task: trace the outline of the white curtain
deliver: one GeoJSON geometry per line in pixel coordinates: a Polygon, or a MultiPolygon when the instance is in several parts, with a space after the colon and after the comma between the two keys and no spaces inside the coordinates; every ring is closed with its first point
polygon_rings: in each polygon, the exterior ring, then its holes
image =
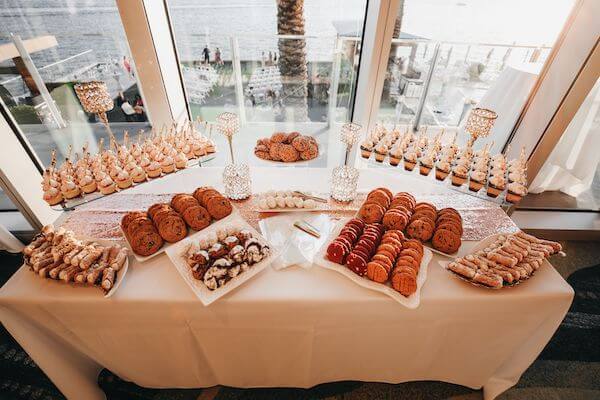
{"type": "Polygon", "coordinates": [[[576,197],[590,188],[600,161],[600,98],[600,80],[598,80],[586,98],[549,157],[528,190],[532,193],[540,193],[544,191],[561,191],[571,196],[576,197]]]}

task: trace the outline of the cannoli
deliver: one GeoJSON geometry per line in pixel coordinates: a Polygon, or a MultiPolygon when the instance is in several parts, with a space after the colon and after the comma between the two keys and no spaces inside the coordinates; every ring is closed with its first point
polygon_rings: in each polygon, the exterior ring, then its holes
{"type": "Polygon", "coordinates": [[[63,260],[66,263],[70,264],[72,258],[81,251],[84,247],[83,245],[78,245],[72,250],[68,253],[64,255],[63,260]]]}
{"type": "Polygon", "coordinates": [[[123,266],[127,258],[127,248],[121,248],[118,252],[117,256],[114,259],[110,265],[113,270],[115,271],[119,271],[123,266]]]}
{"type": "Polygon", "coordinates": [[[49,270],[48,274],[51,279],[57,279],[60,272],[62,270],[71,266],[65,263],[61,263],[61,264],[50,270],[49,270]]]}
{"type": "Polygon", "coordinates": [[[102,275],[102,280],[101,285],[104,290],[109,291],[112,287],[114,285],[115,275],[115,271],[112,267],[108,267],[103,270],[102,275]]]}
{"type": "Polygon", "coordinates": [[[36,273],[40,269],[44,267],[48,266],[54,263],[55,261],[52,255],[49,255],[37,261],[32,264],[32,268],[36,273]]]}
{"type": "Polygon", "coordinates": [[[495,273],[487,272],[477,272],[472,279],[473,281],[489,287],[496,288],[501,288],[503,285],[503,280],[501,276],[495,273]]]}
{"type": "Polygon", "coordinates": [[[60,271],[58,275],[59,279],[64,280],[62,281],[68,282],[73,280],[75,274],[81,271],[79,267],[70,265],[70,266],[60,271]]]}
{"type": "Polygon", "coordinates": [[[494,250],[494,251],[487,254],[487,258],[498,263],[506,266],[511,267],[515,266],[517,264],[517,260],[514,258],[505,254],[503,254],[498,250],[494,250]]]}
{"type": "Polygon", "coordinates": [[[474,269],[465,265],[461,264],[457,262],[453,262],[449,264],[447,268],[452,271],[466,278],[471,279],[476,275],[476,269],[474,269]]]}
{"type": "Polygon", "coordinates": [[[80,261],[79,266],[82,269],[86,269],[90,267],[102,254],[103,248],[101,247],[95,247],[97,248],[92,248],[84,258],[80,261]]]}
{"type": "Polygon", "coordinates": [[[108,266],[99,264],[94,264],[93,268],[88,269],[88,274],[86,275],[86,279],[89,284],[96,284],[101,276],[103,271],[108,266]]]}
{"type": "Polygon", "coordinates": [[[35,249],[42,245],[46,240],[44,236],[42,235],[38,235],[32,242],[23,249],[23,254],[27,256],[31,255],[35,249]]]}
{"type": "Polygon", "coordinates": [[[71,265],[78,266],[83,258],[87,256],[87,255],[93,248],[94,247],[90,245],[86,245],[80,252],[71,258],[71,265]]]}

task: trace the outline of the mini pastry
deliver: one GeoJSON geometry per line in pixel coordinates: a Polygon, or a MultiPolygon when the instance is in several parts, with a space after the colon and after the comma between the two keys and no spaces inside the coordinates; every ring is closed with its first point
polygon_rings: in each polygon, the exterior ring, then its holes
{"type": "Polygon", "coordinates": [[[450,172],[451,166],[450,162],[449,162],[445,160],[439,160],[436,164],[436,179],[442,181],[448,176],[450,172]]]}
{"type": "Polygon", "coordinates": [[[187,167],[188,159],[184,153],[182,151],[175,156],[175,164],[177,169],[183,169],[187,167]]]}
{"type": "Polygon", "coordinates": [[[381,140],[375,147],[374,149],[375,153],[375,160],[379,162],[383,162],[389,150],[387,145],[384,140],[381,140]]]}
{"type": "Polygon", "coordinates": [[[506,180],[503,175],[490,175],[488,179],[487,194],[489,197],[496,198],[505,190],[506,186],[506,180]]]}
{"type": "Polygon", "coordinates": [[[97,189],[97,184],[96,182],[91,175],[85,175],[80,179],[79,184],[81,188],[82,191],[87,194],[95,192],[97,189]]]}
{"type": "Polygon", "coordinates": [[[128,173],[124,170],[121,170],[117,176],[115,181],[116,181],[117,186],[121,189],[125,189],[131,187],[133,183],[132,179],[128,173]]]}
{"type": "Polygon", "coordinates": [[[147,177],[146,173],[142,167],[138,166],[136,166],[131,172],[130,174],[132,178],[134,183],[140,183],[146,181],[147,177]]]}
{"type": "Polygon", "coordinates": [[[147,175],[151,178],[155,178],[160,177],[162,173],[162,169],[160,164],[158,162],[154,161],[152,162],[151,162],[146,170],[147,175]]]}
{"type": "Polygon", "coordinates": [[[161,163],[162,172],[166,173],[167,174],[171,173],[175,171],[175,162],[171,156],[165,156],[161,163]]]}
{"type": "Polygon", "coordinates": [[[418,155],[416,151],[413,149],[411,149],[404,154],[404,168],[409,171],[412,171],[414,168],[418,159],[418,155]]]}
{"type": "Polygon", "coordinates": [[[487,173],[480,170],[472,170],[470,173],[469,190],[476,192],[477,192],[484,186],[486,181],[487,173]]]}
{"type": "Polygon", "coordinates": [[[429,175],[430,172],[433,167],[435,158],[434,154],[430,153],[426,153],[420,160],[420,174],[425,176],[429,175]]]}
{"type": "Polygon", "coordinates": [[[61,190],[62,196],[66,199],[72,199],[80,195],[81,191],[79,187],[73,181],[69,179],[66,179],[61,185],[61,190]]]}
{"type": "Polygon", "coordinates": [[[107,175],[98,183],[98,187],[101,193],[105,195],[110,194],[115,192],[117,187],[115,183],[110,177],[110,176],[107,175]]]}
{"type": "Polygon", "coordinates": [[[372,140],[366,139],[368,140],[363,141],[360,146],[361,152],[361,156],[366,159],[370,157],[374,147],[374,144],[372,140]]]}
{"type": "Polygon", "coordinates": [[[516,182],[512,182],[507,185],[506,201],[513,203],[518,203],[527,193],[527,188],[521,184],[516,182]]]}
{"type": "Polygon", "coordinates": [[[44,193],[43,198],[48,204],[52,206],[60,203],[63,201],[63,197],[60,190],[58,188],[54,187],[49,187],[44,193]]]}
{"type": "Polygon", "coordinates": [[[468,176],[468,167],[463,164],[457,164],[459,165],[455,165],[452,171],[452,180],[451,182],[453,186],[459,186],[463,185],[466,181],[468,176]]]}
{"type": "Polygon", "coordinates": [[[401,143],[398,143],[393,146],[389,152],[389,161],[390,165],[395,166],[397,166],[400,162],[402,158],[403,153],[403,149],[401,145],[401,143]]]}

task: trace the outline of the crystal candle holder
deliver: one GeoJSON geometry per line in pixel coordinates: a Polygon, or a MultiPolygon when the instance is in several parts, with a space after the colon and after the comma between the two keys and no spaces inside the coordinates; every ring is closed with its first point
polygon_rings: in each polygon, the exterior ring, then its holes
{"type": "Polygon", "coordinates": [[[342,202],[349,202],[355,199],[357,194],[357,187],[359,175],[358,169],[347,165],[335,167],[332,172],[331,197],[335,200],[342,202]]]}
{"type": "Polygon", "coordinates": [[[225,195],[229,198],[235,200],[247,199],[252,194],[251,183],[251,179],[249,166],[246,164],[230,164],[225,167],[223,174],[223,182],[225,190],[225,195]]]}

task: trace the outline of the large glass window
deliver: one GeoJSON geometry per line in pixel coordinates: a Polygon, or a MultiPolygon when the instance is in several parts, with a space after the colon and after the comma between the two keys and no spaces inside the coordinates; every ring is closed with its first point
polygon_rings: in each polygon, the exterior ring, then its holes
{"type": "Polygon", "coordinates": [[[600,78],[596,83],[585,99],[531,185],[529,194],[520,205],[520,208],[533,209],[577,210],[592,211],[600,211],[600,154],[598,150],[600,146],[600,78]]]}
{"type": "Polygon", "coordinates": [[[96,0],[81,2],[62,0],[41,1],[35,0],[6,0],[0,4],[0,95],[3,105],[16,121],[42,163],[46,165],[50,162],[52,150],[56,149],[57,161],[61,162],[67,155],[71,146],[73,156],[86,142],[91,153],[96,152],[98,139],[103,138],[108,142],[108,133],[97,115],[80,102],[74,88],[76,82],[99,81],[105,83],[107,95],[113,102],[113,107],[107,110],[107,119],[117,139],[121,140],[124,131],[128,130],[132,135],[148,127],[148,116],[145,109],[134,63],[131,57],[115,0],[96,0]]]}
{"type": "MultiPolygon", "coordinates": [[[[493,143],[492,151],[496,152],[502,149],[519,115],[557,36],[561,30],[575,0],[560,0],[549,2],[543,0],[463,1],[430,0],[426,1],[405,0],[400,2],[381,99],[378,120],[390,128],[395,124],[408,126],[413,130],[427,125],[429,133],[445,130],[448,138],[462,128],[471,109],[476,106],[491,109],[499,116],[486,143],[493,143]]],[[[459,133],[458,142],[466,142],[467,136],[459,133]]]]}
{"type": "MultiPolygon", "coordinates": [[[[367,0],[258,0],[227,2],[212,0],[169,0],[168,4],[186,91],[193,118],[214,121],[216,116],[223,111],[233,111],[241,118],[241,132],[235,139],[239,158],[254,165],[276,165],[254,156],[253,151],[257,139],[270,136],[277,131],[290,132],[295,131],[314,137],[319,144],[320,157],[302,165],[323,166],[332,161],[330,146],[336,146],[336,124],[350,120],[354,103],[361,43],[367,0]]],[[[220,152],[212,164],[223,164],[227,159],[227,152],[220,152]]],[[[223,139],[213,134],[219,148],[225,146],[223,139]]]]}

